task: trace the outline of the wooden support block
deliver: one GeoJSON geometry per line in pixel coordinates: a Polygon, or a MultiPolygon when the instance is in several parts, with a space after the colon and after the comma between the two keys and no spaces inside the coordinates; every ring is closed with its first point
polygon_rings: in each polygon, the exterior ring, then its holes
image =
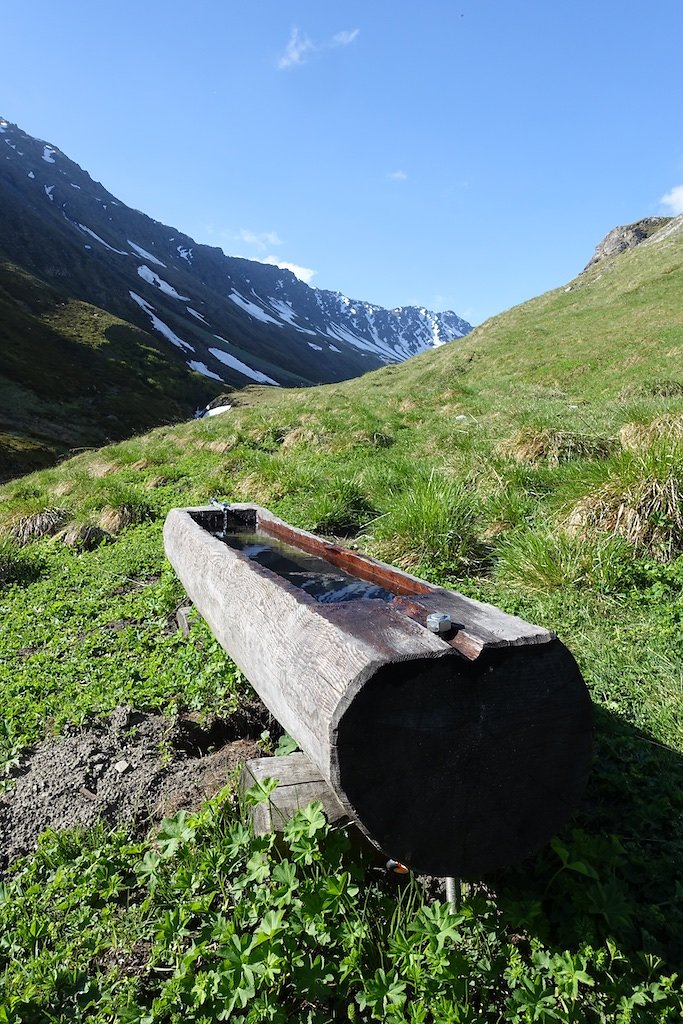
{"type": "Polygon", "coordinates": [[[189,637],[190,631],[192,627],[192,621],[195,616],[195,612],[194,605],[182,605],[177,611],[175,616],[178,629],[185,638],[189,637]]]}
{"type": "Polygon", "coordinates": [[[313,763],[300,751],[286,756],[252,759],[244,765],[240,778],[240,791],[243,793],[257,782],[261,782],[268,778],[279,779],[279,784],[267,801],[253,807],[251,813],[254,832],[259,835],[269,832],[282,832],[288,821],[300,810],[316,800],[322,803],[326,817],[330,823],[348,819],[346,812],[329,786],[313,763]]]}

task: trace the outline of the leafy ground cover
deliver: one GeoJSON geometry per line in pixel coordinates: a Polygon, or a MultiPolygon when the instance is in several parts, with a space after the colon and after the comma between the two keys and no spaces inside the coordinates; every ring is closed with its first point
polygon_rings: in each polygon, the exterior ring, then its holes
{"type": "Polygon", "coordinates": [[[682,379],[678,371],[683,340],[683,241],[670,232],[659,247],[651,242],[587,272],[569,286],[495,318],[462,342],[352,382],[302,391],[250,389],[244,406],[207,420],[166,427],[7,484],[0,493],[0,685],[4,699],[0,754],[8,794],[17,766],[35,741],[123,704],[206,715],[227,715],[245,695],[245,683],[200,623],[186,640],[168,625],[183,595],[163,557],[160,526],[169,507],[219,499],[259,501],[298,526],[319,530],[555,630],[576,656],[596,706],[596,762],[581,808],[566,830],[534,858],[469,887],[456,915],[415,887],[393,891],[312,808],[291,825],[283,847],[249,836],[231,786],[196,815],[175,815],[149,836],[108,829],[47,835],[36,853],[7,874],[0,899],[0,967],[4,972],[4,1020],[294,1020],[672,1022],[681,1019],[683,943],[683,670],[682,379]],[[98,528],[94,542],[71,545],[75,526],[98,528]]]}

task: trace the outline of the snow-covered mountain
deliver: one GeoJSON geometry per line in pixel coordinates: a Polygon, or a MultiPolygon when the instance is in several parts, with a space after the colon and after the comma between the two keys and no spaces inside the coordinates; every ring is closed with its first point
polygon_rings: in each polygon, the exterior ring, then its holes
{"type": "Polygon", "coordinates": [[[0,202],[3,206],[0,256],[73,297],[93,304],[163,339],[170,360],[220,386],[225,383],[235,387],[255,382],[283,386],[338,381],[405,358],[468,333],[472,326],[453,313],[436,313],[412,307],[389,310],[306,285],[287,270],[225,255],[220,249],[198,244],[190,237],[124,205],[56,147],[30,136],[0,117],[0,202]]]}

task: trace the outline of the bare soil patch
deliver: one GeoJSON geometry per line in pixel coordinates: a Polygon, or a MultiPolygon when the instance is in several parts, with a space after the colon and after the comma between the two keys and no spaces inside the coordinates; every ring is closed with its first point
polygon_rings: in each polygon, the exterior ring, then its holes
{"type": "Polygon", "coordinates": [[[139,831],[183,808],[193,810],[232,780],[244,760],[264,755],[257,741],[263,730],[274,725],[263,705],[246,705],[229,718],[201,725],[190,716],[175,718],[118,707],[108,719],[67,728],[62,736],[45,740],[33,749],[22,767],[15,772],[14,787],[0,797],[0,874],[15,859],[35,850],[40,834],[49,828],[90,827],[101,819],[112,825],[127,823],[139,831]]]}

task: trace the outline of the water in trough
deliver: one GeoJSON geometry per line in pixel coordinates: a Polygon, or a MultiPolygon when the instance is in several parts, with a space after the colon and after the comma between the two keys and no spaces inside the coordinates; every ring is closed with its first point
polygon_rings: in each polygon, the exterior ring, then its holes
{"type": "Polygon", "coordinates": [[[298,548],[259,532],[239,531],[220,531],[214,535],[232,548],[241,551],[250,559],[301,589],[321,603],[336,603],[371,599],[389,602],[395,599],[396,594],[380,586],[355,577],[322,558],[308,553],[298,548]]]}

